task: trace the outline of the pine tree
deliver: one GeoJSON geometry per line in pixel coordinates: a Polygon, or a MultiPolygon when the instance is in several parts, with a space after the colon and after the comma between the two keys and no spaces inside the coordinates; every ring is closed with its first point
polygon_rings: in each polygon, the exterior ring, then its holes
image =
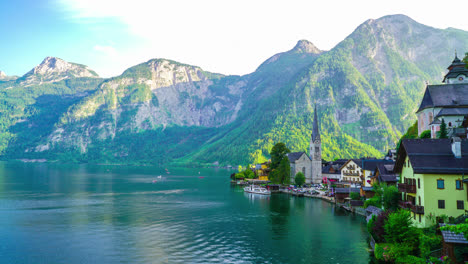
{"type": "Polygon", "coordinates": [[[439,139],[443,139],[448,138],[447,126],[444,120],[445,119],[442,119],[440,127],[439,135],[439,139]]]}

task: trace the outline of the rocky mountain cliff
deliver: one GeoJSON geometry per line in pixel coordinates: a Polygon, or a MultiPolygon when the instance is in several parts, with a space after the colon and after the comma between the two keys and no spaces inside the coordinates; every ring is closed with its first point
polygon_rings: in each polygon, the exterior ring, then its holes
{"type": "Polygon", "coordinates": [[[103,80],[85,66],[69,63],[53,58],[46,58],[43,63],[16,81],[0,83],[0,88],[6,101],[11,100],[12,90],[34,91],[22,109],[5,127],[0,141],[5,158],[39,158],[106,163],[212,164],[235,164],[262,161],[268,158],[268,152],[276,142],[283,141],[294,151],[306,150],[312,128],[313,108],[317,105],[325,159],[381,155],[383,151],[393,147],[403,131],[416,119],[414,113],[422,96],[426,82],[440,83],[446,68],[453,58],[453,51],[468,48],[468,32],[454,29],[436,29],[420,24],[405,16],[395,15],[365,22],[331,51],[321,51],[310,42],[302,39],[292,50],[274,55],[259,66],[255,72],[242,76],[227,76],[207,72],[197,67],[162,59],[156,59],[131,67],[120,76],[103,80]],[[66,98],[56,97],[61,101],[53,115],[43,103],[45,97],[58,94],[55,87],[67,92],[66,98]],[[49,121],[38,123],[49,115],[49,121]],[[51,84],[54,92],[47,93],[51,84]]]}
{"type": "Polygon", "coordinates": [[[51,83],[70,78],[90,77],[93,78],[99,77],[97,73],[87,67],[87,66],[79,64],[67,62],[59,58],[53,57],[46,57],[41,63],[23,76],[17,80],[21,85],[29,85],[45,83],[51,83]]]}

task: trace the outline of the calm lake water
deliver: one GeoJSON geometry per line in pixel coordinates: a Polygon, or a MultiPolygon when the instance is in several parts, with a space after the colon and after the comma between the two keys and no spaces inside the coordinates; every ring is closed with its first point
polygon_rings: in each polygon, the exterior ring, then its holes
{"type": "Polygon", "coordinates": [[[229,187],[229,171],[201,169],[169,169],[170,175],[163,169],[149,167],[136,167],[0,163],[0,263],[341,263],[369,263],[366,228],[363,218],[351,215],[323,201],[309,198],[297,198],[282,194],[275,194],[270,197],[244,194],[242,189],[229,187]],[[163,180],[155,179],[162,174],[163,180]]]}

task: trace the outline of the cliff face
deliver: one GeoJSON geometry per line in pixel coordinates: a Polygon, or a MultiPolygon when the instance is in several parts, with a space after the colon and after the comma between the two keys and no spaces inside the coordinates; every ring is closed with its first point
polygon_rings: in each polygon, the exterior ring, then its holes
{"type": "Polygon", "coordinates": [[[163,59],[155,59],[130,68],[120,76],[105,80],[98,79],[94,72],[85,66],[65,62],[55,58],[46,58],[43,63],[16,81],[0,83],[0,89],[8,88],[7,100],[15,89],[22,89],[34,99],[23,108],[21,117],[11,119],[11,125],[1,133],[20,136],[15,140],[7,142],[6,156],[12,158],[23,157],[86,161],[90,162],[201,163],[240,164],[265,160],[275,142],[284,142],[294,151],[302,151],[307,149],[312,126],[313,108],[317,105],[325,159],[381,155],[382,151],[393,147],[400,136],[415,120],[414,113],[420,101],[426,82],[440,83],[446,68],[453,58],[453,51],[468,47],[468,32],[452,29],[441,30],[422,25],[405,16],[397,15],[366,21],[331,51],[321,51],[308,41],[300,40],[292,50],[272,56],[250,74],[242,76],[227,76],[206,72],[198,67],[163,59]],[[42,96],[56,93],[48,90],[50,85],[60,87],[60,94],[68,93],[47,125],[37,126],[39,117],[43,118],[48,108],[43,106],[36,108],[34,100],[41,101],[42,96]],[[28,131],[36,127],[39,132],[33,135],[28,131]]]}
{"type": "Polygon", "coordinates": [[[51,83],[70,78],[88,77],[95,78],[99,77],[97,73],[87,67],[87,66],[74,63],[67,62],[59,58],[53,57],[46,57],[42,62],[42,63],[35,67],[30,71],[17,80],[22,86],[46,83],[51,83]]]}

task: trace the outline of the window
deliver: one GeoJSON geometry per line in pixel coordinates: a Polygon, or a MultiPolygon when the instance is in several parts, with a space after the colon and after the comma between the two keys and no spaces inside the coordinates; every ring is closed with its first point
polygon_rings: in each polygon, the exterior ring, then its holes
{"type": "Polygon", "coordinates": [[[437,188],[440,189],[444,189],[444,180],[442,179],[438,179],[437,182],[437,188]]]}
{"type": "Polygon", "coordinates": [[[315,152],[318,153],[319,151],[319,147],[315,147],[315,152]]]}
{"type": "Polygon", "coordinates": [[[441,209],[445,209],[445,200],[438,200],[438,208],[441,209]]]}
{"type": "Polygon", "coordinates": [[[304,176],[306,175],[305,168],[304,166],[302,169],[302,174],[303,172],[304,176]]]}
{"type": "Polygon", "coordinates": [[[459,190],[463,190],[463,184],[461,180],[456,180],[456,189],[459,190]]]}
{"type": "Polygon", "coordinates": [[[450,121],[448,124],[449,127],[452,127],[452,123],[450,121]]]}
{"type": "Polygon", "coordinates": [[[457,209],[459,209],[463,210],[464,208],[464,201],[462,200],[457,200],[457,209]]]}
{"type": "Polygon", "coordinates": [[[417,181],[418,183],[418,189],[420,189],[420,181],[419,177],[417,181]]]}

